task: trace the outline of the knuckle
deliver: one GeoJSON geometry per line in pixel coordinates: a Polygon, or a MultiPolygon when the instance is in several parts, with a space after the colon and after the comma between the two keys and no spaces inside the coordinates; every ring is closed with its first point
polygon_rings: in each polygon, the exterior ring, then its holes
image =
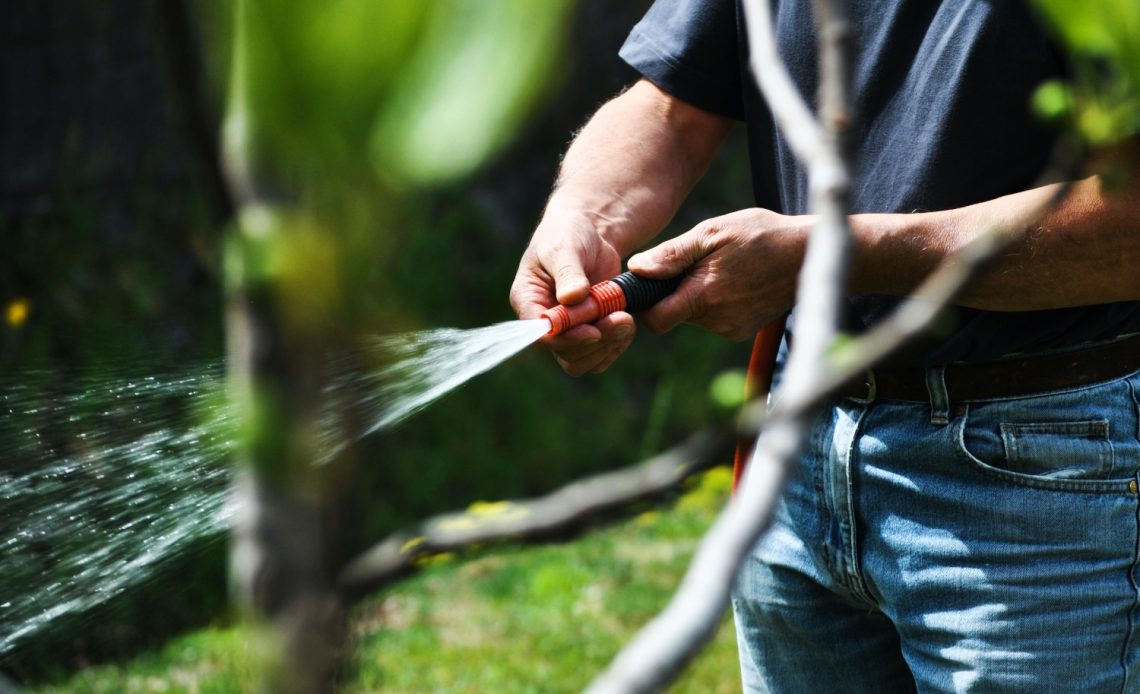
{"type": "Polygon", "coordinates": [[[665,264],[672,265],[679,261],[687,261],[687,254],[683,252],[681,244],[673,242],[669,242],[661,246],[659,250],[659,260],[665,264]]]}
{"type": "Polygon", "coordinates": [[[508,302],[512,309],[519,313],[531,303],[528,299],[525,289],[517,280],[512,286],[508,295],[508,302]]]}
{"type": "Polygon", "coordinates": [[[589,373],[596,374],[604,373],[615,361],[620,353],[620,352],[610,355],[589,369],[589,373]]]}
{"type": "Polygon", "coordinates": [[[570,258],[564,257],[560,257],[558,261],[554,264],[554,275],[560,279],[563,279],[580,274],[582,272],[581,265],[570,258]]]}
{"type": "Polygon", "coordinates": [[[587,345],[580,345],[560,350],[558,357],[569,363],[576,363],[588,357],[597,351],[597,345],[585,344],[587,345]]]}
{"type": "Polygon", "coordinates": [[[694,229],[695,235],[699,243],[705,247],[711,247],[716,245],[718,237],[722,229],[718,220],[710,220],[698,224],[694,229]]]}

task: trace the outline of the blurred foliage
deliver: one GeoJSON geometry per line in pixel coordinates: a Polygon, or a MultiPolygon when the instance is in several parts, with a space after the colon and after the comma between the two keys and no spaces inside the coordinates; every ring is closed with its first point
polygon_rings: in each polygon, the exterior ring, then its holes
{"type": "Polygon", "coordinates": [[[745,370],[739,369],[733,369],[722,372],[714,378],[709,387],[710,396],[717,405],[726,411],[733,411],[744,405],[747,378],[745,370]]]}
{"type": "Polygon", "coordinates": [[[1093,2],[1074,2],[1070,0],[1031,0],[1054,33],[1066,47],[1073,73],[1070,84],[1049,83],[1035,96],[1038,110],[1049,116],[1068,115],[1080,135],[1092,146],[1103,146],[1140,133],[1140,4],[1133,0],[1097,0],[1093,2]]]}
{"type": "Polygon", "coordinates": [[[547,0],[542,3],[524,0],[488,3],[483,0],[457,0],[433,5],[424,35],[399,72],[392,92],[370,135],[371,158],[379,173],[412,185],[430,185],[470,174],[515,133],[537,96],[549,86],[547,78],[562,48],[567,16],[572,6],[569,0],[547,0]]]}
{"type": "Polygon", "coordinates": [[[64,389],[71,374],[99,369],[108,364],[170,363],[218,356],[223,338],[217,315],[222,290],[212,268],[219,252],[196,190],[138,189],[110,200],[98,191],[71,190],[66,187],[56,193],[52,212],[42,217],[11,217],[2,225],[6,236],[5,250],[0,255],[0,303],[6,305],[7,320],[0,327],[0,370],[8,375],[32,369],[50,369],[55,383],[64,389]]]}
{"type": "MultiPolygon", "coordinates": [[[[492,3],[476,0],[440,0],[388,3],[359,0],[314,3],[303,0],[243,0],[237,3],[227,121],[228,145],[247,149],[252,165],[279,177],[291,192],[342,187],[359,169],[372,165],[387,187],[434,185],[469,174],[510,138],[548,84],[546,78],[563,46],[570,0],[502,0],[492,3]]],[[[303,204],[320,203],[307,197],[303,204]]]]}
{"type": "MultiPolygon", "coordinates": [[[[290,123],[305,125],[305,107],[326,98],[343,105],[339,114],[321,115],[308,142],[292,141],[283,126],[286,175],[276,184],[296,190],[288,213],[292,243],[272,250],[265,272],[306,280],[289,303],[302,308],[293,319],[314,328],[341,330],[346,323],[365,334],[447,326],[476,327],[512,318],[505,299],[517,262],[542,205],[567,138],[595,106],[634,77],[615,56],[618,43],[648,2],[613,7],[609,2],[551,3],[541,22],[528,14],[537,3],[500,4],[473,0],[440,4],[348,2],[357,26],[384,27],[375,31],[349,28],[345,46],[318,47],[326,66],[284,64],[310,86],[263,96],[290,123]],[[405,84],[397,69],[389,76],[326,67],[350,50],[394,51],[379,12],[409,12],[395,23],[408,35],[405,54],[418,65],[437,34],[468,31],[478,11],[490,12],[478,25],[500,22],[494,40],[514,57],[492,59],[485,36],[454,43],[465,64],[496,72],[490,79],[451,74],[465,84],[444,112],[433,116],[441,135],[423,145],[422,169],[400,161],[412,150],[379,146],[396,113],[414,113],[428,102],[429,84],[405,84]],[[355,79],[370,81],[359,93],[385,99],[384,104],[357,105],[350,87],[355,79]],[[330,295],[351,304],[335,316],[313,307],[330,295]],[[467,145],[442,134],[471,123],[467,145]],[[328,234],[349,238],[348,251],[323,243],[328,234]],[[504,103],[475,105],[484,93],[504,103]],[[433,156],[453,152],[454,162],[433,162],[433,156]],[[564,50],[563,33],[575,36],[573,46],[564,50]],[[526,74],[508,79],[504,65],[526,74]],[[489,158],[483,168],[472,171],[473,161],[489,158]],[[502,101],[506,89],[519,96],[502,101]]],[[[536,495],[589,472],[626,465],[683,437],[708,418],[707,383],[724,367],[746,363],[747,344],[731,344],[690,327],[659,337],[640,335],[626,357],[606,374],[571,380],[542,351],[530,350],[474,381],[398,429],[368,438],[357,447],[363,464],[344,505],[353,515],[346,542],[358,549],[414,519],[476,501],[536,495]]],[[[0,324],[0,368],[25,384],[35,379],[47,397],[81,388],[74,376],[112,379],[176,370],[222,354],[222,230],[211,227],[200,188],[190,176],[160,187],[141,177],[125,188],[92,188],[64,183],[47,191],[51,213],[5,217],[10,243],[0,262],[0,305],[17,318],[0,324]]],[[[98,614],[77,616],[0,669],[36,677],[148,644],[181,625],[224,618],[223,545],[205,542],[198,552],[167,564],[163,577],[98,614]]],[[[682,231],[701,220],[746,205],[750,196],[742,135],[738,132],[667,234],[682,231]]],[[[200,0],[207,72],[215,78],[215,110],[226,94],[232,2],[200,0]]],[[[285,15],[313,20],[297,30],[298,51],[330,30],[323,3],[283,3],[285,15]]],[[[88,130],[88,137],[112,144],[133,137],[131,119],[123,117],[117,133],[88,130]]],[[[156,101],[165,98],[145,79],[114,82],[156,101]]],[[[373,58],[372,68],[397,65],[391,56],[373,58]]],[[[173,117],[152,127],[177,133],[173,117]]],[[[150,152],[180,161],[178,152],[150,152]]],[[[137,69],[156,70],[154,57],[137,69]]]]}

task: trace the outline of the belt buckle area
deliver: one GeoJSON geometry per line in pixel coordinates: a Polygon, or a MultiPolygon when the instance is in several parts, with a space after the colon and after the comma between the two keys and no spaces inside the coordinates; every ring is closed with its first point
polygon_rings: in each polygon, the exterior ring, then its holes
{"type": "Polygon", "coordinates": [[[848,398],[857,403],[862,404],[868,404],[874,401],[877,395],[877,383],[874,371],[869,369],[863,373],[863,386],[865,389],[865,394],[861,396],[853,395],[849,395],[848,398]]]}

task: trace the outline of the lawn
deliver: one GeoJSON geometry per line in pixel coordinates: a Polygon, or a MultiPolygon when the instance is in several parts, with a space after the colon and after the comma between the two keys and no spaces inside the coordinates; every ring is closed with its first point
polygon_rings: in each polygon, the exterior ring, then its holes
{"type": "MultiPolygon", "coordinates": [[[[729,471],[719,468],[705,474],[676,502],[563,544],[486,549],[463,556],[439,556],[418,575],[358,605],[352,612],[350,628],[353,646],[340,691],[348,692],[579,692],[629,638],[665,604],[684,571],[700,537],[728,495],[729,471]]],[[[85,669],[57,684],[35,690],[47,692],[229,692],[253,690],[251,633],[245,626],[226,626],[192,632],[127,662],[85,669]]],[[[740,688],[734,636],[727,616],[716,638],[673,688],[675,692],[737,692],[740,688]]]]}

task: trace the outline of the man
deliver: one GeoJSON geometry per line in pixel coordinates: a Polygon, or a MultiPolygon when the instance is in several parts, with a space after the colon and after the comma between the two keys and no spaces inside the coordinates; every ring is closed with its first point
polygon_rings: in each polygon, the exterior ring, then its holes
{"type": "MultiPolygon", "coordinates": [[[[1112,192],[1096,176],[1079,181],[1062,203],[1031,229],[960,299],[945,330],[876,370],[874,388],[849,389],[820,416],[776,518],[739,578],[733,603],[746,690],[799,692],[994,691],[1138,691],[1140,643],[1140,374],[1140,175],[1112,192]]],[[[748,71],[741,9],[731,0],[659,0],[632,32],[620,55],[645,77],[598,111],[571,145],[541,222],[523,256],[510,298],[518,315],[530,319],[552,304],[580,302],[590,284],[617,274],[623,260],[664,228],[737,119],[747,124],[757,206],[713,219],[628,259],[631,271],[655,278],[689,272],[677,291],[641,317],[657,333],[686,321],[738,340],[791,309],[811,218],[806,213],[806,178],[771,122],[748,71]]],[[[1051,136],[1029,116],[1028,99],[1040,82],[1063,73],[1062,61],[1020,3],[958,0],[856,0],[849,5],[859,45],[853,84],[856,112],[852,230],[857,248],[846,307],[851,331],[871,326],[946,257],[992,226],[1021,216],[1050,196],[1054,187],[1031,188],[1051,153],[1051,136]]],[[[603,371],[631,343],[634,319],[620,311],[545,342],[569,374],[603,371]]],[[[797,86],[810,101],[817,83],[811,3],[773,1],[777,42],[797,86]]]]}

